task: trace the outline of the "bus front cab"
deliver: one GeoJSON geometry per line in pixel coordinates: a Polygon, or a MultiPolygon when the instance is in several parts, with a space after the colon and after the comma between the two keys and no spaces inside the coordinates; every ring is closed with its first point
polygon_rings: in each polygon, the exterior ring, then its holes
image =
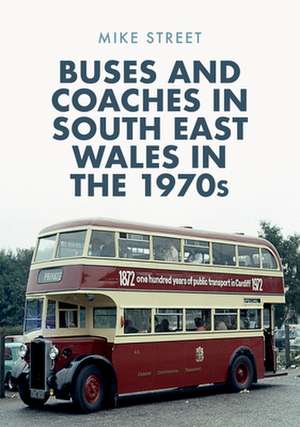
{"type": "Polygon", "coordinates": [[[25,342],[20,353],[21,358],[13,370],[13,376],[18,383],[20,396],[24,403],[32,407],[42,406],[50,396],[67,400],[71,398],[82,412],[92,412],[98,410],[103,406],[114,406],[116,391],[116,376],[111,363],[114,337],[116,329],[116,316],[117,308],[115,302],[106,295],[76,294],[69,295],[57,294],[32,297],[27,299],[26,304],[24,326],[25,342]]]}

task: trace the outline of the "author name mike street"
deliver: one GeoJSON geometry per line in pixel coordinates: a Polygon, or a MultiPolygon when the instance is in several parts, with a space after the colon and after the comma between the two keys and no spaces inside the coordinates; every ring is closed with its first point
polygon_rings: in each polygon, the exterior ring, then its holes
{"type": "Polygon", "coordinates": [[[112,44],[114,45],[119,44],[125,45],[128,44],[156,44],[160,45],[164,44],[168,45],[175,44],[199,44],[201,40],[202,32],[193,32],[189,31],[185,32],[179,32],[148,32],[144,33],[136,32],[99,32],[98,43],[103,45],[112,44]]]}

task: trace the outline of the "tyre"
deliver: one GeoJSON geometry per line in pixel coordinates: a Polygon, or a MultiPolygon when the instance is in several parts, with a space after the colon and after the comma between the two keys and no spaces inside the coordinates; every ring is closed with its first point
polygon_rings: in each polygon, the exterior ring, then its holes
{"type": "Polygon", "coordinates": [[[94,365],[89,365],[82,368],[79,373],[75,380],[72,391],[72,399],[75,406],[78,411],[84,413],[94,412],[99,410],[103,408],[105,395],[106,385],[105,378],[100,369],[94,365]]]}
{"type": "Polygon", "coordinates": [[[248,389],[251,385],[253,381],[254,377],[254,370],[253,365],[250,359],[247,356],[241,355],[236,357],[232,363],[229,374],[229,386],[231,390],[236,392],[241,390],[248,389]]]}
{"type": "Polygon", "coordinates": [[[21,381],[18,386],[19,392],[20,397],[23,402],[24,403],[28,406],[32,408],[40,408],[45,404],[49,397],[49,395],[48,395],[43,399],[35,399],[30,397],[30,393],[29,386],[27,381],[21,381]]]}

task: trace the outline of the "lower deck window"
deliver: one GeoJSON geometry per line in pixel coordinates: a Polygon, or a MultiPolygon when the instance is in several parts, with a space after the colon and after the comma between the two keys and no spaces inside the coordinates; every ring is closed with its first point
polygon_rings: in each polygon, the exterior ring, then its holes
{"type": "Polygon", "coordinates": [[[240,312],[240,329],[260,329],[261,327],[261,310],[257,309],[241,309],[240,312]]]}
{"type": "Polygon", "coordinates": [[[189,331],[210,331],[211,329],[211,310],[209,309],[186,309],[186,330],[189,331]]]}
{"type": "Polygon", "coordinates": [[[151,309],[124,309],[124,334],[135,333],[151,333],[151,309]]]}
{"type": "Polygon", "coordinates": [[[116,326],[116,308],[114,307],[108,307],[104,308],[100,307],[98,308],[94,308],[93,319],[93,327],[96,328],[101,328],[106,329],[115,328],[116,326]]]}
{"type": "Polygon", "coordinates": [[[178,332],[183,330],[183,309],[156,309],[155,318],[155,332],[178,332]]]}
{"type": "Polygon", "coordinates": [[[214,329],[217,330],[236,330],[237,328],[237,310],[235,309],[217,309],[215,310],[214,321],[214,329]]]}

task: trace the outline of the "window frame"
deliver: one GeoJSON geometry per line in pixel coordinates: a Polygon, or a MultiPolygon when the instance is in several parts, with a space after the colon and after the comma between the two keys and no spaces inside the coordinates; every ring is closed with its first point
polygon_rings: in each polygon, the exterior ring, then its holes
{"type": "Polygon", "coordinates": [[[280,270],[280,265],[278,261],[277,257],[270,248],[263,246],[261,247],[260,248],[261,265],[261,269],[263,270],[272,271],[276,271],[280,270]],[[276,266],[275,268],[271,268],[263,267],[263,250],[264,250],[271,254],[272,257],[274,258],[276,266]]]}
{"type": "Polygon", "coordinates": [[[184,332],[191,333],[196,334],[194,333],[199,333],[203,334],[208,333],[212,333],[213,331],[213,308],[203,307],[187,307],[185,308],[184,309],[185,314],[184,325],[184,332]],[[189,310],[198,310],[196,311],[205,310],[209,310],[210,312],[209,321],[210,319],[210,329],[206,330],[187,330],[186,327],[187,326],[186,322],[187,316],[187,311],[189,310]]]}
{"type": "Polygon", "coordinates": [[[95,259],[114,259],[119,258],[119,254],[116,235],[119,233],[114,230],[108,229],[102,229],[90,228],[87,234],[87,238],[85,243],[86,247],[86,251],[84,251],[84,256],[95,259]],[[114,251],[114,255],[112,256],[90,255],[89,252],[89,246],[91,245],[92,241],[93,232],[100,232],[112,233],[113,237],[114,251]]]}
{"type": "Polygon", "coordinates": [[[57,250],[58,238],[58,232],[55,232],[57,233],[53,233],[44,235],[38,237],[35,249],[33,258],[34,262],[38,263],[47,262],[54,259],[57,250]],[[51,257],[46,259],[41,260],[37,260],[37,256],[40,244],[41,239],[46,239],[51,237],[54,236],[55,236],[55,240],[53,248],[51,257]]]}
{"type": "Polygon", "coordinates": [[[153,310],[156,310],[151,307],[128,307],[124,306],[122,312],[122,318],[124,319],[122,329],[122,334],[125,336],[139,336],[144,335],[148,336],[153,334],[153,310]],[[126,322],[125,314],[125,310],[149,310],[150,312],[150,332],[125,332],[125,320],[126,322]]]}
{"type": "Polygon", "coordinates": [[[237,255],[237,243],[233,243],[220,241],[211,241],[212,253],[212,265],[215,266],[226,268],[238,268],[237,255]],[[235,262],[235,264],[223,264],[215,263],[214,260],[214,252],[213,248],[214,244],[217,245],[229,246],[233,246],[234,250],[235,262]]]}
{"type": "Polygon", "coordinates": [[[151,248],[152,244],[151,234],[142,234],[142,232],[136,232],[126,231],[128,232],[119,231],[117,234],[118,257],[121,260],[130,260],[144,262],[153,260],[153,248],[151,248]],[[120,255],[120,245],[122,240],[127,241],[145,241],[149,243],[149,258],[142,258],[122,257],[120,255]],[[129,235],[129,234],[136,235],[145,236],[149,238],[148,240],[140,239],[142,240],[134,239],[121,238],[121,234],[124,234],[122,233],[129,235]]]}
{"type": "Polygon", "coordinates": [[[184,333],[185,331],[185,322],[184,324],[185,318],[185,308],[181,307],[167,307],[163,306],[165,307],[156,307],[152,310],[154,310],[154,324],[153,326],[154,330],[154,334],[160,334],[158,335],[165,334],[177,334],[184,333]],[[168,331],[156,331],[155,328],[155,320],[156,316],[163,316],[165,315],[166,317],[172,315],[176,315],[180,318],[181,315],[182,330],[168,331]],[[169,312],[163,313],[157,313],[157,310],[169,310],[169,312]],[[172,310],[178,310],[182,312],[180,313],[171,313],[172,310]]]}
{"type": "Polygon", "coordinates": [[[157,234],[152,234],[152,257],[151,261],[156,262],[162,263],[181,264],[183,263],[182,244],[183,237],[176,237],[157,234]],[[164,239],[174,240],[178,240],[179,241],[178,250],[178,260],[176,261],[160,259],[156,259],[155,256],[155,247],[154,249],[155,243],[155,238],[164,239]]]}
{"type": "Polygon", "coordinates": [[[92,309],[92,329],[101,330],[113,330],[116,332],[117,332],[118,324],[118,307],[116,306],[93,306],[92,309]],[[114,309],[115,311],[115,326],[111,328],[112,327],[103,327],[95,326],[95,310],[98,309],[114,309]]]}
{"type": "Polygon", "coordinates": [[[237,246],[237,265],[239,268],[246,269],[262,269],[262,264],[261,251],[261,247],[257,246],[247,245],[242,245],[238,243],[236,246],[237,246]],[[246,265],[244,266],[240,265],[240,263],[239,256],[240,258],[239,248],[252,248],[257,250],[258,252],[259,258],[259,262],[258,266],[252,266],[246,265]]]}
{"type": "Polygon", "coordinates": [[[202,239],[184,238],[182,238],[182,262],[186,265],[205,266],[213,265],[212,264],[212,260],[211,255],[212,253],[211,248],[212,246],[210,241],[206,241],[202,239]],[[193,247],[193,245],[190,245],[186,244],[186,241],[192,241],[200,243],[200,244],[198,247],[196,244],[195,248],[200,247],[201,244],[207,243],[208,254],[209,258],[209,262],[205,263],[206,262],[201,263],[197,262],[191,262],[185,261],[184,257],[185,253],[185,247],[188,246],[193,247]]]}
{"type": "Polygon", "coordinates": [[[62,259],[66,259],[81,258],[85,256],[86,243],[88,234],[87,231],[89,230],[85,229],[80,229],[78,230],[72,230],[64,231],[57,233],[58,237],[56,246],[55,251],[54,258],[52,259],[58,260],[62,259]],[[74,233],[85,233],[84,235],[82,248],[82,252],[80,255],[64,256],[58,256],[59,246],[61,235],[66,234],[70,234],[74,233]]]}
{"type": "Polygon", "coordinates": [[[212,332],[221,333],[227,333],[238,332],[240,331],[239,318],[239,314],[240,308],[236,307],[237,308],[229,307],[231,308],[225,307],[214,307],[213,313],[213,317],[212,332]],[[225,315],[231,316],[236,315],[236,328],[234,329],[227,329],[229,328],[223,329],[216,329],[216,323],[215,316],[219,316],[217,315],[222,315],[227,316],[225,315]],[[236,313],[220,313],[216,312],[219,310],[224,310],[222,311],[229,310],[236,311],[236,313]]]}
{"type": "Polygon", "coordinates": [[[263,323],[262,308],[252,307],[251,308],[247,307],[242,307],[244,308],[239,308],[239,315],[238,313],[239,319],[238,318],[239,324],[239,331],[243,332],[248,331],[253,332],[262,330],[263,323]],[[259,311],[260,315],[260,324],[258,328],[241,328],[241,311],[243,310],[254,310],[259,311]]]}

